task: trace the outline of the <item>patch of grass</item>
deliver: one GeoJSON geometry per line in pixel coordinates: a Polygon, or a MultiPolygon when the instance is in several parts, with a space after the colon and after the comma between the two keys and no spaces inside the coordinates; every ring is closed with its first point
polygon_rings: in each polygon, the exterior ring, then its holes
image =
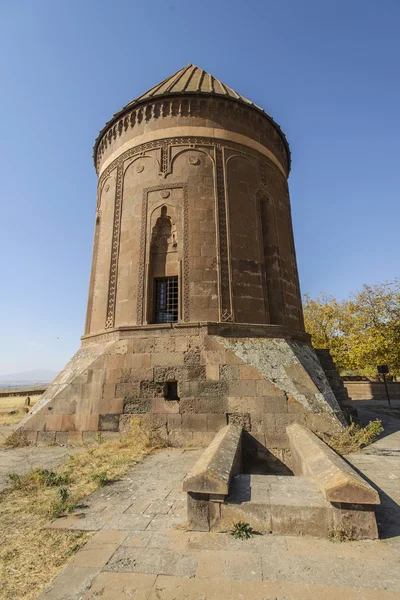
{"type": "Polygon", "coordinates": [[[330,531],[328,535],[328,539],[333,542],[341,543],[343,542],[352,541],[356,539],[354,536],[353,532],[350,530],[339,529],[335,529],[330,531]]]}
{"type": "Polygon", "coordinates": [[[92,476],[92,481],[97,482],[100,488],[101,487],[107,485],[113,481],[107,477],[107,473],[103,471],[104,472],[94,473],[92,476]]]}
{"type": "Polygon", "coordinates": [[[233,524],[233,528],[231,532],[231,536],[232,534],[235,538],[242,539],[247,539],[253,536],[254,534],[253,527],[252,529],[251,525],[242,521],[236,522],[238,523],[233,524]]]}
{"type": "Polygon", "coordinates": [[[3,440],[3,445],[9,448],[13,448],[24,447],[31,445],[30,444],[25,433],[20,431],[14,431],[3,440]]]}
{"type": "Polygon", "coordinates": [[[51,470],[45,469],[38,469],[33,472],[33,475],[37,477],[40,482],[47,487],[58,486],[65,484],[69,482],[71,472],[68,469],[65,473],[61,474],[51,470]]]}
{"type": "Polygon", "coordinates": [[[9,426],[14,425],[20,422],[27,412],[25,409],[27,408],[30,410],[35,403],[41,398],[41,394],[32,395],[34,394],[23,394],[20,396],[14,396],[0,397],[0,426],[9,426]],[[28,395],[29,395],[31,402],[30,407],[25,407],[25,401],[28,395]]]}
{"type": "Polygon", "coordinates": [[[131,426],[126,433],[123,441],[105,442],[86,448],[85,452],[71,457],[64,465],[52,471],[40,469],[15,479],[12,486],[0,493],[0,600],[35,600],[69,559],[93,534],[86,532],[42,529],[48,520],[72,511],[76,505],[102,485],[103,477],[93,477],[105,473],[108,480],[119,479],[133,463],[138,462],[143,456],[164,445],[153,432],[142,429],[137,420],[133,420],[131,426]]]}
{"type": "Polygon", "coordinates": [[[340,454],[345,454],[358,452],[375,441],[384,430],[380,419],[376,419],[364,427],[357,425],[353,422],[345,431],[333,436],[327,435],[324,436],[324,441],[336,451],[340,454]]]}

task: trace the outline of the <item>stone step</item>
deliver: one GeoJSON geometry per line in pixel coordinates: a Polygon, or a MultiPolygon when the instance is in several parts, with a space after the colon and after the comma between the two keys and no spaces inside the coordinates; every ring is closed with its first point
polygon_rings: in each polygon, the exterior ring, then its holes
{"type": "Polygon", "coordinates": [[[317,537],[327,537],[332,529],[332,508],[331,503],[325,500],[317,487],[310,479],[303,477],[241,474],[234,477],[231,483],[230,493],[224,504],[221,504],[221,516],[220,527],[232,528],[233,524],[242,521],[250,524],[254,530],[264,533],[295,535],[309,535],[317,537]]]}

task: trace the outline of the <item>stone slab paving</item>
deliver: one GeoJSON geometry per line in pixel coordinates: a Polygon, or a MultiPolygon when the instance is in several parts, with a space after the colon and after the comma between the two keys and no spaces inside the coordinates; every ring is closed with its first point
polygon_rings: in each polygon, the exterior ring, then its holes
{"type": "Polygon", "coordinates": [[[39,468],[53,469],[58,466],[67,459],[71,454],[75,454],[82,451],[82,448],[74,447],[50,446],[44,447],[34,446],[30,446],[19,448],[5,448],[0,446],[0,492],[10,485],[8,474],[14,472],[20,475],[25,475],[30,471],[39,468]]]}
{"type": "MultiPolygon", "coordinates": [[[[99,490],[89,498],[80,515],[55,520],[49,527],[92,529],[96,532],[89,542],[81,549],[42,595],[39,600],[245,600],[400,600],[400,540],[388,531],[384,540],[337,543],[322,539],[265,535],[239,541],[228,534],[189,532],[185,530],[186,506],[182,485],[183,477],[199,457],[202,450],[167,449],[148,457],[132,468],[122,480],[99,490]]],[[[367,453],[349,457],[355,462],[375,458],[375,464],[367,465],[369,477],[378,479],[387,495],[398,493],[400,484],[392,465],[386,462],[390,457],[374,454],[371,446],[367,453]]],[[[400,448],[400,441],[388,440],[384,443],[400,448]]],[[[398,435],[395,427],[392,435],[398,435]]]]}

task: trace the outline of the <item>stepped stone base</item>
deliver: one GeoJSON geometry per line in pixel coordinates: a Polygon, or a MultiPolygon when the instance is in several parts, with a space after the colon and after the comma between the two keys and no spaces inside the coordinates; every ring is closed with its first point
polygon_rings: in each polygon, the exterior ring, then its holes
{"type": "Polygon", "coordinates": [[[230,494],[224,503],[220,504],[220,517],[214,520],[213,529],[218,530],[231,529],[233,524],[242,521],[250,524],[256,531],[281,535],[309,535],[323,538],[332,535],[335,531],[345,533],[353,539],[374,539],[378,537],[377,525],[373,506],[345,504],[333,504],[324,499],[315,483],[308,478],[302,477],[254,475],[238,475],[232,481],[230,494]]]}
{"type": "Polygon", "coordinates": [[[317,433],[331,433],[342,428],[344,421],[341,410],[306,334],[291,332],[281,327],[202,323],[136,327],[84,338],[82,346],[19,426],[32,442],[74,442],[91,439],[100,431],[104,437],[119,436],[135,416],[143,425],[153,428],[172,446],[189,445],[207,446],[222,427],[228,423],[240,425],[251,434],[258,445],[286,464],[290,464],[290,448],[285,427],[294,422],[303,423],[317,433]],[[166,399],[167,382],[177,382],[179,400],[166,399]]]}

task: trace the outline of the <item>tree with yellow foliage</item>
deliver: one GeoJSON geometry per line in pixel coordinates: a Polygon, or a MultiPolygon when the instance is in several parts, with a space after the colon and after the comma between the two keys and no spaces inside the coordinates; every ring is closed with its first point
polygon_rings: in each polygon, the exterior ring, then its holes
{"type": "Polygon", "coordinates": [[[323,294],[314,300],[309,295],[305,295],[303,303],[306,330],[311,334],[313,345],[317,348],[329,348],[340,371],[369,375],[376,375],[376,365],[388,363],[391,374],[400,374],[400,280],[370,285],[366,284],[344,301],[338,301],[330,295],[323,294]]]}

